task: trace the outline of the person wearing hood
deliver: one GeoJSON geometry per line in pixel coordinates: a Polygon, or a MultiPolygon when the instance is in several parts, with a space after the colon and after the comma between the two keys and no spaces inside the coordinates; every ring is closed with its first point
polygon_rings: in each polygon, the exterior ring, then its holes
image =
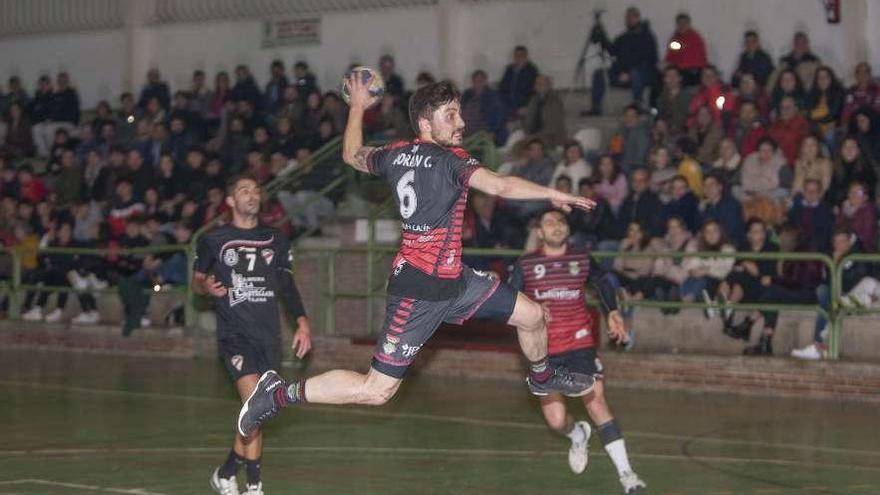
{"type": "MultiPolygon", "coordinates": [[[[626,10],[625,19],[626,30],[615,38],[613,42],[609,41],[603,29],[598,31],[596,35],[603,50],[615,58],[608,72],[608,80],[612,87],[628,87],[631,91],[633,103],[641,106],[645,89],[654,85],[657,75],[658,52],[656,39],[648,22],[642,20],[639,8],[630,7],[626,10]]],[[[598,69],[593,73],[591,114],[600,115],[605,91],[605,78],[602,70],[598,69]]]]}

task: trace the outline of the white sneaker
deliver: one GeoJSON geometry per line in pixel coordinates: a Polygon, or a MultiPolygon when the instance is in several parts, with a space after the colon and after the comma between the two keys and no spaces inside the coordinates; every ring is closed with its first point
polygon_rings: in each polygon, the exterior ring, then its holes
{"type": "Polygon", "coordinates": [[[823,353],[815,343],[813,343],[801,349],[796,349],[791,351],[791,356],[798,359],[809,360],[820,360],[824,358],[823,353]]]}
{"type": "Polygon", "coordinates": [[[645,483],[633,472],[630,471],[623,474],[619,479],[624,489],[624,494],[633,494],[640,493],[642,490],[647,488],[645,483]]]}
{"type": "Polygon", "coordinates": [[[588,451],[589,441],[591,434],[591,427],[586,421],[580,421],[575,424],[575,428],[581,428],[584,433],[584,438],[583,442],[572,442],[568,456],[569,465],[573,473],[580,474],[584,472],[588,463],[588,451]]]}
{"type": "Polygon", "coordinates": [[[145,316],[140,319],[140,324],[142,328],[148,328],[152,325],[151,320],[147,317],[145,316]]]}
{"type": "Polygon", "coordinates": [[[38,306],[35,306],[26,312],[21,316],[23,320],[33,322],[41,321],[43,318],[42,308],[38,306]]]}
{"type": "Polygon", "coordinates": [[[706,319],[712,320],[718,316],[718,309],[715,307],[716,301],[711,298],[707,290],[702,290],[702,296],[703,300],[706,304],[713,305],[708,307],[704,308],[704,315],[706,319]]]}
{"type": "Polygon", "coordinates": [[[57,323],[61,321],[63,314],[62,309],[57,308],[45,316],[45,321],[48,323],[57,323]]]}
{"type": "Polygon", "coordinates": [[[259,484],[253,485],[247,485],[247,490],[244,495],[264,495],[264,493],[262,489],[262,482],[257,483],[259,484]]]}
{"type": "Polygon", "coordinates": [[[89,282],[86,278],[82,276],[76,271],[72,271],[69,275],[70,281],[72,286],[78,291],[83,291],[87,290],[89,286],[89,282]]]}
{"type": "Polygon", "coordinates": [[[107,281],[96,278],[98,277],[94,273],[90,273],[87,277],[88,282],[93,289],[98,290],[102,290],[107,289],[109,285],[107,281]]]}
{"type": "Polygon", "coordinates": [[[227,479],[219,477],[219,468],[216,468],[211,478],[210,483],[211,486],[218,495],[240,495],[235,475],[227,479]]]}
{"type": "Polygon", "coordinates": [[[71,323],[75,325],[85,325],[97,323],[98,319],[98,315],[96,311],[91,311],[87,312],[83,312],[76,316],[77,317],[72,318],[71,323]]]}

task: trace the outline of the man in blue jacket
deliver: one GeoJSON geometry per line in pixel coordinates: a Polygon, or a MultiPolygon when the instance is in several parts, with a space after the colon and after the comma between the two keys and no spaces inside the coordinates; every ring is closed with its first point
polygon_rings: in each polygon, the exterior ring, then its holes
{"type": "Polygon", "coordinates": [[[470,136],[481,131],[486,131],[494,135],[496,145],[502,145],[506,142],[508,131],[505,123],[506,117],[506,109],[498,93],[489,87],[487,74],[482,70],[476,70],[471,77],[472,86],[464,91],[461,99],[462,117],[466,124],[466,135],[470,136]]]}
{"type": "Polygon", "coordinates": [[[705,199],[700,208],[702,222],[712,219],[717,221],[722,227],[729,240],[736,246],[742,245],[745,240],[744,224],[742,206],[735,198],[724,192],[724,186],[721,180],[714,174],[708,174],[703,181],[703,191],[705,199]]]}

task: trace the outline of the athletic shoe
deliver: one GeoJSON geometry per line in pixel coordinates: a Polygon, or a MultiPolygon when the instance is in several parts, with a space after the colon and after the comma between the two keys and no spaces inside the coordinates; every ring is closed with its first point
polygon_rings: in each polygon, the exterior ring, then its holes
{"type": "Polygon", "coordinates": [[[254,485],[247,484],[247,490],[244,495],[264,495],[262,488],[262,482],[258,483],[254,485]]]}
{"type": "Polygon", "coordinates": [[[42,308],[39,306],[34,306],[29,310],[22,315],[22,319],[26,321],[34,322],[41,321],[43,318],[42,308]]]}
{"type": "Polygon", "coordinates": [[[94,273],[88,273],[90,274],[86,277],[91,287],[96,290],[103,290],[108,288],[109,284],[107,281],[99,279],[94,273]]]}
{"type": "Polygon", "coordinates": [[[580,474],[584,472],[588,464],[588,447],[591,434],[591,426],[585,421],[580,421],[575,424],[575,428],[581,428],[584,434],[584,440],[581,442],[572,442],[568,456],[569,465],[574,474],[580,474]]]}
{"type": "Polygon", "coordinates": [[[705,318],[711,320],[718,316],[718,310],[714,306],[717,303],[710,296],[707,290],[703,289],[702,292],[702,297],[705,303],[713,306],[706,307],[703,310],[705,318]]]}
{"type": "Polygon", "coordinates": [[[274,393],[278,388],[287,386],[286,382],[274,370],[268,370],[261,376],[254,390],[241,408],[237,424],[238,432],[245,438],[262,424],[278,414],[280,410],[274,399],[274,393]]]}
{"type": "Polygon", "coordinates": [[[219,477],[219,468],[216,468],[211,478],[210,483],[213,490],[220,495],[240,495],[235,475],[227,479],[219,477]]]}
{"type": "Polygon", "coordinates": [[[531,380],[531,376],[526,378],[526,380],[530,391],[533,395],[544,396],[554,392],[562,394],[569,397],[578,397],[586,395],[592,391],[595,384],[595,379],[591,376],[579,373],[572,372],[563,366],[559,366],[552,369],[552,373],[546,382],[540,383],[531,380]]]}
{"type": "Polygon", "coordinates": [[[646,484],[633,472],[630,471],[625,473],[619,478],[620,482],[624,489],[624,494],[632,494],[643,493],[646,488],[646,484]]]}
{"type": "Polygon", "coordinates": [[[801,349],[795,349],[791,351],[791,356],[798,359],[809,360],[820,360],[824,358],[824,351],[820,349],[816,343],[813,343],[801,349]]]}
{"type": "Polygon", "coordinates": [[[57,308],[45,316],[45,321],[48,323],[57,323],[61,321],[63,314],[61,309],[57,308]]]}
{"type": "Polygon", "coordinates": [[[85,325],[98,323],[100,319],[100,314],[96,311],[89,311],[81,313],[72,319],[70,323],[77,325],[85,325]]]}
{"type": "Polygon", "coordinates": [[[145,316],[140,319],[140,324],[141,328],[148,328],[152,325],[151,319],[145,316]]]}
{"type": "Polygon", "coordinates": [[[718,296],[719,303],[722,307],[721,311],[722,317],[725,322],[732,321],[734,315],[734,311],[729,305],[729,301],[724,295],[720,294],[718,296]]]}
{"type": "Polygon", "coordinates": [[[88,289],[89,283],[87,279],[76,272],[72,271],[69,275],[70,281],[72,286],[78,291],[84,291],[88,289]]]}

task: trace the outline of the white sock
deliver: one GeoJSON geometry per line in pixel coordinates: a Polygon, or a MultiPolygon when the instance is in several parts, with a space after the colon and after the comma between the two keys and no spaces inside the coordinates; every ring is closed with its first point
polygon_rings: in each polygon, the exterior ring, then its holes
{"type": "Polygon", "coordinates": [[[565,435],[574,443],[583,443],[586,439],[586,434],[584,430],[580,425],[576,423],[571,431],[565,435]]]}
{"type": "Polygon", "coordinates": [[[605,449],[617,469],[619,476],[632,471],[629,461],[625,444],[622,438],[605,445],[605,449]]]}

